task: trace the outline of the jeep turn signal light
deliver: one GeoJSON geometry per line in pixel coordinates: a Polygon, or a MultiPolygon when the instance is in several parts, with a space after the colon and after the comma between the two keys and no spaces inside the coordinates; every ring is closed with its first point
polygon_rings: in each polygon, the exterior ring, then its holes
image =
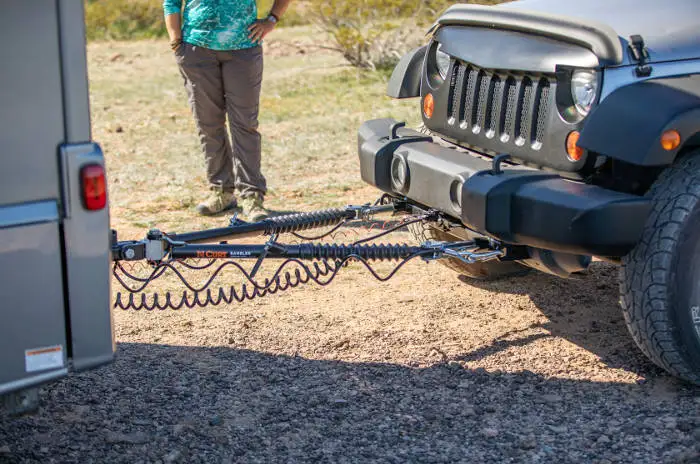
{"type": "Polygon", "coordinates": [[[669,130],[664,132],[661,136],[660,142],[663,149],[669,151],[675,150],[680,145],[681,141],[681,137],[678,131],[674,130],[669,130]]]}
{"type": "Polygon", "coordinates": [[[423,104],[423,111],[425,115],[428,119],[432,118],[434,110],[434,99],[433,94],[429,93],[424,97],[423,104]]]}
{"type": "Polygon", "coordinates": [[[576,131],[573,131],[568,134],[566,141],[566,149],[569,159],[574,162],[578,161],[583,157],[584,153],[584,149],[578,146],[577,144],[580,137],[580,132],[576,131]]]}
{"type": "Polygon", "coordinates": [[[105,171],[103,166],[99,164],[89,164],[82,167],[80,174],[83,205],[87,210],[93,211],[103,209],[106,205],[107,200],[106,195],[106,184],[105,171]]]}

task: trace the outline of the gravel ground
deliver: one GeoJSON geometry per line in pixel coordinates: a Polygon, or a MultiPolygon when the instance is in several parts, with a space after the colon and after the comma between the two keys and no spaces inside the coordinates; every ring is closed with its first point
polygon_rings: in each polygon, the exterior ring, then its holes
{"type": "Polygon", "coordinates": [[[379,284],[351,268],[330,288],[305,288],[241,305],[193,311],[152,313],[116,312],[117,359],[112,365],[69,377],[42,390],[43,408],[35,415],[0,419],[0,462],[365,462],[636,462],[700,462],[700,389],[673,379],[647,362],[630,340],[617,305],[616,268],[598,263],[583,279],[566,281],[539,274],[489,283],[466,283],[440,265],[411,264],[391,283],[379,284]]]}

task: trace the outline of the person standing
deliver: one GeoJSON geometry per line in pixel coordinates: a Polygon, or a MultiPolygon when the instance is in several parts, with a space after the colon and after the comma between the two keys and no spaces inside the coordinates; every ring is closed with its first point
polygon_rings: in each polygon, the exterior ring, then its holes
{"type": "Polygon", "coordinates": [[[261,171],[261,137],[258,131],[258,116],[263,67],[262,39],[273,30],[292,0],[275,0],[268,16],[258,21],[256,0],[183,0],[171,0],[163,0],[163,7],[167,32],[184,82],[205,158],[207,179],[211,190],[208,196],[196,209],[202,215],[213,215],[240,206],[248,221],[257,221],[268,217],[263,202],[266,191],[266,180],[261,171]],[[230,140],[226,128],[227,116],[230,135],[230,140]]]}

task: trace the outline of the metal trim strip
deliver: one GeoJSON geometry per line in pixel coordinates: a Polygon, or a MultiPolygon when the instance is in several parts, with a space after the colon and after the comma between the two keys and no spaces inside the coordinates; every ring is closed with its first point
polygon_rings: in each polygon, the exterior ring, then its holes
{"type": "Polygon", "coordinates": [[[47,200],[47,201],[28,203],[16,205],[4,206],[0,206],[0,229],[5,228],[52,222],[58,221],[59,217],[57,203],[53,200],[47,200]]]}
{"type": "Polygon", "coordinates": [[[8,382],[0,385],[0,395],[1,395],[28,388],[41,384],[66,376],[68,373],[68,368],[63,368],[61,369],[41,374],[19,380],[8,382]]]}

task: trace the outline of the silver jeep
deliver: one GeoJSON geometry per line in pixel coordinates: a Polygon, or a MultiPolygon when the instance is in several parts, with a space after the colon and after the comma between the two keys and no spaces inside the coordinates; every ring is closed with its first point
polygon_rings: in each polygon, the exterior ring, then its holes
{"type": "Polygon", "coordinates": [[[391,195],[405,198],[418,210],[438,210],[441,218],[414,229],[421,239],[457,240],[478,239],[506,252],[499,261],[469,264],[453,260],[448,265],[474,279],[516,274],[532,268],[566,278],[587,268],[594,257],[620,265],[619,279],[622,310],[633,338],[649,358],[672,374],[700,384],[700,74],[700,3],[696,0],[589,0],[578,2],[555,0],[525,0],[494,6],[456,5],[448,9],[430,29],[430,42],[403,57],[390,78],[388,93],[392,98],[419,98],[423,127],[412,131],[391,119],[366,121],[358,131],[362,179],[391,195]]]}

